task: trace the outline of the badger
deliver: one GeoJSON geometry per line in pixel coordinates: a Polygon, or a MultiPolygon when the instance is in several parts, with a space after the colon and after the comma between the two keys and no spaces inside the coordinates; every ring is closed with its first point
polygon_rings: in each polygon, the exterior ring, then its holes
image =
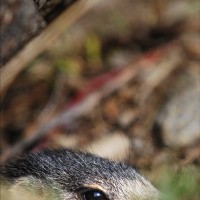
{"type": "Polygon", "coordinates": [[[160,193],[151,183],[142,176],[133,168],[122,163],[108,160],[92,154],[69,150],[70,149],[57,149],[51,150],[47,149],[37,153],[30,153],[14,161],[12,161],[1,168],[1,179],[7,182],[9,186],[9,192],[18,191],[23,188],[23,191],[37,191],[39,198],[35,198],[37,199],[74,200],[155,200],[160,199],[160,193]]]}

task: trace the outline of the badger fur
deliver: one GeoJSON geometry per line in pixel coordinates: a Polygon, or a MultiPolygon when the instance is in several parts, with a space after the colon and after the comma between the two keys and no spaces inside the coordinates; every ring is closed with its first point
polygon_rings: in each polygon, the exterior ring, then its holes
{"type": "Polygon", "coordinates": [[[47,196],[45,190],[51,192],[51,199],[62,200],[153,200],[159,198],[159,192],[152,186],[150,182],[136,172],[133,168],[121,163],[102,158],[89,153],[85,153],[64,149],[60,149],[58,150],[47,150],[37,153],[31,153],[22,158],[12,162],[1,168],[1,178],[10,184],[10,191],[17,190],[22,187],[29,190],[33,188],[39,191],[40,197],[39,199],[45,199],[47,196]]]}

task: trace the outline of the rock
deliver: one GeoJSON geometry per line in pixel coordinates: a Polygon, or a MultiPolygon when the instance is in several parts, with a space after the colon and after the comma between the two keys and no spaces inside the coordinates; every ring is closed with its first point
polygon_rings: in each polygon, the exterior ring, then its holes
{"type": "Polygon", "coordinates": [[[40,15],[36,7],[34,2],[29,0],[3,0],[2,2],[1,0],[0,17],[1,27],[0,31],[1,39],[1,45],[0,64],[1,66],[5,64],[11,57],[13,57],[16,52],[23,47],[26,42],[27,42],[41,30],[45,25],[45,23],[43,19],[40,15]]]}
{"type": "Polygon", "coordinates": [[[174,94],[168,98],[169,99],[157,114],[155,122],[154,127],[157,127],[157,131],[160,130],[162,139],[164,144],[175,147],[181,147],[193,144],[196,140],[200,139],[200,82],[199,69],[192,71],[181,76],[177,82],[179,86],[176,85],[173,90],[174,94]],[[181,86],[182,90],[176,88],[181,86]]]}

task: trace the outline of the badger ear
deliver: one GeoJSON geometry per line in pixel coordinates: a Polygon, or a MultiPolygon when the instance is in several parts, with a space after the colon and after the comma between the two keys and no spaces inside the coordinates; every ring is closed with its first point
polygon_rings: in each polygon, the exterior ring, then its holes
{"type": "Polygon", "coordinates": [[[16,181],[10,186],[8,190],[9,190],[10,196],[9,200],[45,200],[50,199],[47,197],[50,197],[50,192],[46,187],[45,189],[43,182],[38,179],[33,178],[35,177],[29,176],[27,177],[23,177],[16,179],[16,181]]]}

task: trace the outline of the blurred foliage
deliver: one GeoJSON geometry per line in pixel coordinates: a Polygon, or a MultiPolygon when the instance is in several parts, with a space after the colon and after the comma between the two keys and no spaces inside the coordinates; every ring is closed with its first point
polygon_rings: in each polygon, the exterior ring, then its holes
{"type": "Polygon", "coordinates": [[[58,58],[54,63],[54,67],[63,73],[64,73],[71,76],[75,75],[76,76],[80,75],[81,67],[77,59],[75,58],[67,57],[69,58],[58,58]]]}
{"type": "Polygon", "coordinates": [[[189,166],[187,167],[182,170],[175,173],[171,170],[168,168],[164,170],[163,169],[162,178],[159,185],[160,190],[163,192],[164,196],[163,200],[199,200],[200,196],[200,171],[197,167],[193,166],[189,166]]]}
{"type": "Polygon", "coordinates": [[[89,65],[100,65],[101,61],[101,43],[100,39],[95,35],[93,34],[86,37],[85,42],[84,49],[85,47],[85,53],[86,59],[89,65]]]}

